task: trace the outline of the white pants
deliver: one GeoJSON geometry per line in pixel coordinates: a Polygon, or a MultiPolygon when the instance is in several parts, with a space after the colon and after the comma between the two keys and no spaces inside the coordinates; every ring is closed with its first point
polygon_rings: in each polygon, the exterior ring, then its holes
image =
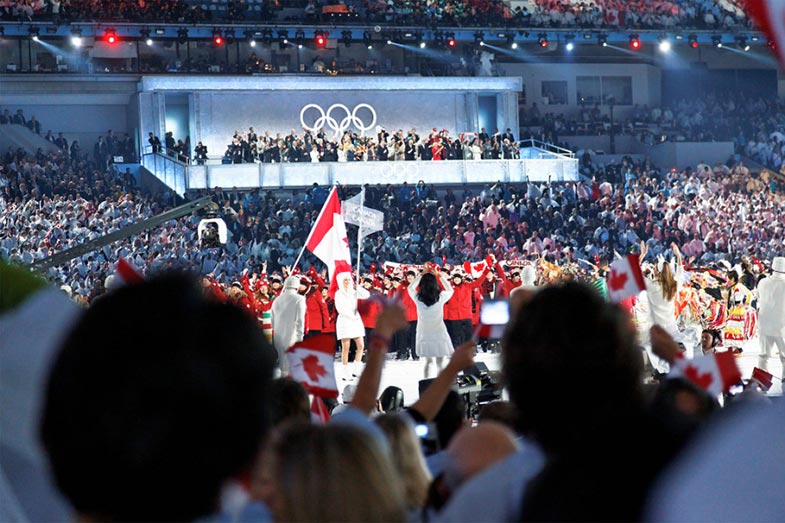
{"type": "Polygon", "coordinates": [[[764,370],[768,371],[767,367],[768,359],[774,357],[774,347],[778,350],[780,360],[783,366],[783,370],[785,370],[785,338],[778,336],[768,336],[760,334],[759,338],[760,342],[760,351],[758,367],[764,370]]]}

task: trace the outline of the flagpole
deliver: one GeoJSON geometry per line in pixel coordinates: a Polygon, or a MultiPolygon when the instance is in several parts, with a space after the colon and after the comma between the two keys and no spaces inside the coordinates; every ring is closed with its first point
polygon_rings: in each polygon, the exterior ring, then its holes
{"type": "Polygon", "coordinates": [[[357,248],[358,252],[357,257],[357,266],[356,285],[359,289],[360,283],[360,266],[362,246],[362,229],[363,217],[364,195],[364,185],[361,189],[360,198],[360,217],[358,225],[358,244],[357,248]]]}
{"type": "MultiPolygon", "coordinates": [[[[300,252],[294,263],[290,266],[288,271],[291,276],[292,271],[298,264],[312,236],[314,231],[314,227],[312,227],[310,232],[306,239],[300,252]]],[[[326,199],[321,210],[314,223],[319,223],[320,220],[324,212],[332,194],[332,192],[336,190],[336,186],[333,186],[326,199]]]]}

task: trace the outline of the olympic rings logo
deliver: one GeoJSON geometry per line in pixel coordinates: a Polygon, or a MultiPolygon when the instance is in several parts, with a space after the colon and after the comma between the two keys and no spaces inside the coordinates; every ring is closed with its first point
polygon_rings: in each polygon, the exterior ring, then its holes
{"type": "Polygon", "coordinates": [[[346,105],[337,103],[330,106],[326,112],[321,106],[312,103],[304,106],[300,112],[300,121],[303,128],[313,132],[323,128],[334,130],[336,139],[341,137],[352,125],[362,134],[375,127],[377,116],[375,109],[370,105],[365,103],[358,104],[351,112],[346,105]],[[305,113],[311,109],[317,111],[319,115],[316,119],[312,126],[308,126],[305,121],[305,113]],[[361,109],[367,109],[371,114],[372,119],[370,124],[366,125],[364,121],[357,115],[361,109]],[[343,111],[345,116],[339,120],[332,115],[335,110],[343,111]]]}

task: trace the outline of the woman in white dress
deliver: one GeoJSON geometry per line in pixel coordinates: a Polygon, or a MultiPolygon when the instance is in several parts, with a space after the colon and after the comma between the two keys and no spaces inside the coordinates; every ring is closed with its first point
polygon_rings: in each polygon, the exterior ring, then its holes
{"type": "Polygon", "coordinates": [[[453,351],[452,343],[443,319],[443,312],[444,304],[453,296],[453,289],[448,279],[441,275],[437,281],[436,270],[431,268],[422,273],[409,284],[408,292],[417,307],[416,347],[418,356],[425,358],[424,377],[428,379],[431,366],[435,359],[437,373],[442,370],[444,357],[450,355],[453,351]],[[442,288],[438,285],[440,280],[442,288]]]}
{"type": "Polygon", "coordinates": [[[355,289],[355,285],[350,273],[345,272],[337,275],[338,281],[338,290],[335,295],[335,307],[338,314],[336,325],[336,335],[341,344],[341,358],[344,371],[348,369],[348,360],[351,339],[355,341],[356,348],[355,363],[360,363],[363,357],[365,328],[358,310],[358,299],[366,299],[370,297],[369,292],[361,287],[355,289]]]}
{"type": "MultiPolygon", "coordinates": [[[[676,245],[672,243],[672,249],[676,258],[675,262],[676,266],[675,272],[669,263],[663,260],[655,267],[652,276],[645,276],[646,296],[640,295],[639,300],[645,299],[642,309],[648,309],[648,313],[639,319],[639,327],[643,327],[642,337],[648,349],[649,345],[648,340],[648,332],[651,325],[660,325],[678,342],[683,342],[683,336],[677,324],[676,307],[675,303],[679,288],[679,280],[681,276],[681,254],[676,245]]],[[[662,372],[666,372],[668,368],[666,363],[650,352],[650,358],[655,367],[662,372]]],[[[641,242],[641,260],[645,257],[647,250],[645,243],[641,242]]]]}

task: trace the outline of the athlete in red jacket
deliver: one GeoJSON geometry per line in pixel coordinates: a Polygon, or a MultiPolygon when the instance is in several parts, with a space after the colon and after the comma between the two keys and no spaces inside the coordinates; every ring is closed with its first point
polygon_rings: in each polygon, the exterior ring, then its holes
{"type": "Polygon", "coordinates": [[[415,304],[408,293],[408,286],[414,279],[416,275],[413,271],[407,271],[405,280],[401,282],[396,291],[397,296],[405,310],[405,315],[409,325],[408,329],[402,332],[402,335],[396,339],[397,354],[396,359],[401,360],[408,359],[409,352],[413,360],[418,360],[419,358],[416,352],[416,337],[417,315],[417,309],[415,304]]]}
{"type": "Polygon", "coordinates": [[[444,307],[444,318],[447,329],[454,347],[456,347],[469,340],[472,335],[472,294],[482,283],[489,268],[486,267],[485,271],[479,278],[472,282],[466,282],[461,273],[457,272],[452,274],[453,295],[444,307]]]}

